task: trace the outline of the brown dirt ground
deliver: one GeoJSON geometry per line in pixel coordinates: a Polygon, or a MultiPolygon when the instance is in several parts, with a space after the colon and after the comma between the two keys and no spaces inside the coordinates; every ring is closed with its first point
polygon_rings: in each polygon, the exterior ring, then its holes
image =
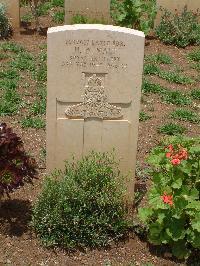
{"type": "MultiPolygon", "coordinates": [[[[128,240],[119,243],[106,250],[88,250],[85,252],[78,251],[74,253],[68,253],[65,251],[57,249],[47,249],[42,246],[29,225],[31,218],[31,207],[41,190],[41,185],[45,175],[45,165],[44,161],[41,157],[41,149],[45,147],[45,130],[27,129],[22,129],[19,123],[19,117],[4,117],[2,121],[13,127],[15,132],[22,137],[26,151],[35,157],[39,166],[39,172],[38,179],[33,181],[33,185],[28,184],[11,194],[11,199],[4,199],[0,210],[0,265],[11,265],[15,266],[30,265],[68,265],[72,266],[79,265],[110,265],[127,265],[141,265],[148,262],[158,266],[185,265],[185,263],[174,260],[171,255],[165,247],[160,249],[150,246],[146,242],[139,239],[136,235],[132,234],[128,240]]],[[[146,166],[145,159],[150,149],[160,142],[161,135],[157,133],[157,127],[170,119],[166,116],[177,107],[171,105],[162,103],[158,97],[154,95],[143,96],[141,109],[151,115],[152,119],[140,123],[139,129],[138,148],[137,158],[138,162],[143,168],[146,166]]],[[[190,69],[185,56],[188,52],[194,49],[192,46],[185,49],[179,49],[175,47],[163,45],[157,40],[150,40],[148,45],[145,49],[145,54],[154,54],[160,52],[171,55],[175,63],[183,68],[185,73],[197,76],[197,72],[190,69]]],[[[23,45],[29,51],[35,54],[39,53],[39,44],[46,44],[46,36],[41,36],[36,33],[29,35],[23,28],[20,32],[16,32],[13,37],[14,41],[23,45]]],[[[171,84],[157,77],[149,77],[154,81],[171,89],[179,89],[185,92],[190,90],[192,86],[179,85],[171,84]]],[[[187,135],[192,136],[198,136],[200,131],[198,125],[191,124],[187,122],[182,123],[188,130],[187,135]]],[[[195,87],[200,87],[200,82],[196,82],[195,87]]]]}

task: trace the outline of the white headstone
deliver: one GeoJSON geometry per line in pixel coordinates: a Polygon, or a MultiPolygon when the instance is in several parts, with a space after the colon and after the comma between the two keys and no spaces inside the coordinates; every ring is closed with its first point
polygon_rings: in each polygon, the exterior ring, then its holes
{"type": "Polygon", "coordinates": [[[70,158],[72,154],[78,159],[92,150],[101,151],[111,151],[114,147],[118,158],[121,160],[120,167],[121,171],[125,174],[130,173],[131,179],[128,185],[129,196],[133,197],[134,183],[134,176],[136,160],[140,103],[144,50],[144,33],[126,28],[103,25],[73,25],[51,28],[48,31],[48,84],[47,107],[47,170],[51,171],[56,168],[64,168],[64,161],[70,158]]]}

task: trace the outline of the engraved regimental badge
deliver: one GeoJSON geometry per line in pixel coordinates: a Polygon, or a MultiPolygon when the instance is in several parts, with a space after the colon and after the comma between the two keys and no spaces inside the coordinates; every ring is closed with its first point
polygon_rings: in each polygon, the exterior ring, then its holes
{"type": "Polygon", "coordinates": [[[84,88],[83,102],[79,104],[73,105],[67,108],[65,112],[66,115],[70,118],[85,118],[83,119],[90,118],[111,119],[118,119],[122,117],[122,111],[121,107],[118,107],[114,105],[108,103],[108,101],[107,96],[105,92],[105,88],[103,84],[102,78],[97,76],[97,74],[92,74],[88,79],[84,88]]]}

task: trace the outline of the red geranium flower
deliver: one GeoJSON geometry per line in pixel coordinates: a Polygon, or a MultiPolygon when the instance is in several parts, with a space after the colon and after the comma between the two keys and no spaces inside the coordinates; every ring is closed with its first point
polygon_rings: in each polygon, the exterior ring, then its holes
{"type": "Polygon", "coordinates": [[[169,151],[167,154],[166,152],[166,158],[171,158],[171,154],[172,155],[169,151]]]}
{"type": "Polygon", "coordinates": [[[166,195],[165,191],[162,197],[161,195],[161,199],[162,199],[164,203],[169,204],[171,207],[173,204],[173,196],[171,195],[166,195]]]}
{"type": "Polygon", "coordinates": [[[177,158],[175,158],[171,160],[171,163],[174,165],[179,165],[181,162],[181,160],[177,158]]]}

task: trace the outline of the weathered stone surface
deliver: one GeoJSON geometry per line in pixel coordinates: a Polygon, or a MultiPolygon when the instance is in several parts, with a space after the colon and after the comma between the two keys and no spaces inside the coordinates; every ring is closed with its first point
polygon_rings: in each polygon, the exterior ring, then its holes
{"type": "Polygon", "coordinates": [[[2,3],[6,5],[7,12],[13,28],[19,28],[20,26],[20,11],[19,0],[0,0],[0,3],[2,3]]]}
{"type": "MultiPolygon", "coordinates": [[[[188,10],[197,11],[198,8],[200,12],[200,1],[198,0],[163,0],[157,0],[157,4],[158,10],[161,7],[168,10],[173,13],[177,12],[179,13],[183,10],[184,6],[188,5],[187,6],[188,10]]],[[[162,13],[160,10],[159,10],[155,21],[155,25],[158,25],[160,21],[162,13]]]]}
{"type": "Polygon", "coordinates": [[[72,24],[72,19],[76,14],[81,15],[88,18],[97,20],[101,21],[103,20],[107,24],[110,20],[110,0],[100,0],[102,1],[96,0],[65,0],[65,23],[68,24],[72,24]]]}
{"type": "Polygon", "coordinates": [[[136,159],[140,102],[144,49],[144,33],[135,30],[111,26],[95,25],[71,25],[59,27],[50,28],[48,32],[48,84],[47,107],[47,170],[51,171],[56,168],[63,168],[64,164],[64,160],[69,159],[72,154],[78,159],[92,150],[101,151],[110,151],[115,148],[117,158],[121,160],[120,164],[120,168],[124,174],[130,173],[131,178],[128,187],[129,195],[133,196],[134,184],[134,175],[136,159]]]}

